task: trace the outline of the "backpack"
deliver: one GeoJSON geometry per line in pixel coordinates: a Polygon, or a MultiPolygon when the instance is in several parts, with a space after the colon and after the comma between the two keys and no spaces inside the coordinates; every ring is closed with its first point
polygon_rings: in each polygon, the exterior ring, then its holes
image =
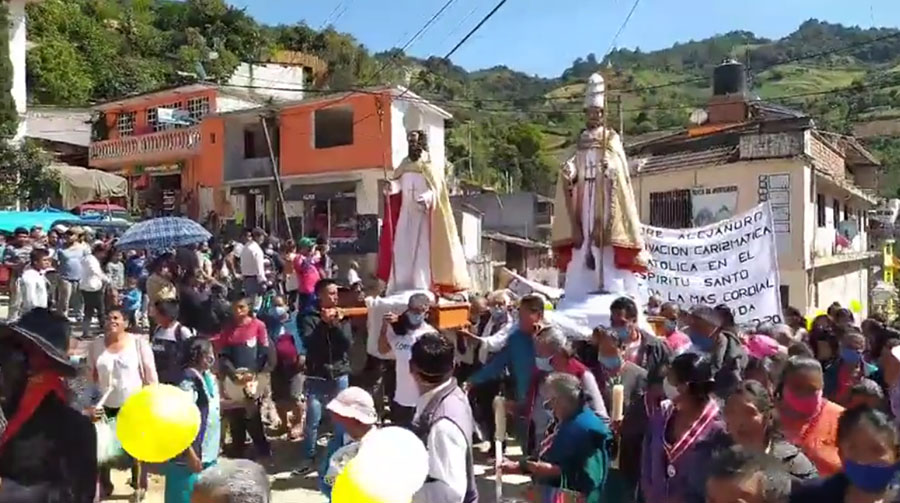
{"type": "MultiPolygon", "coordinates": [[[[151,347],[154,355],[154,359],[158,374],[160,383],[166,384],[179,385],[182,375],[182,363],[187,352],[187,346],[189,342],[189,337],[184,336],[183,331],[188,329],[178,322],[175,322],[174,329],[175,341],[157,339],[154,332],[151,342],[151,347]]],[[[157,332],[161,329],[157,328],[157,332]]]]}

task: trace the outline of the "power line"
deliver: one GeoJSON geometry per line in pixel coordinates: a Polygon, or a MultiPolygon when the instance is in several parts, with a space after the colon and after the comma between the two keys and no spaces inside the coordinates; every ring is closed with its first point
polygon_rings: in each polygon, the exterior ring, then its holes
{"type": "MultiPolygon", "coordinates": [[[[761,72],[779,66],[835,54],[862,47],[883,41],[900,37],[900,32],[890,34],[830,49],[799,55],[772,63],[759,70],[761,72]]],[[[660,84],[619,89],[610,89],[610,91],[621,94],[633,94],[670,87],[709,81],[709,76],[695,77],[672,81],[660,84]]],[[[510,99],[506,98],[495,98],[469,99],[473,102],[511,102],[544,101],[558,101],[562,102],[573,101],[571,97],[548,97],[544,95],[510,99]]]]}
{"type": "MultiPolygon", "coordinates": [[[[581,114],[584,110],[573,108],[561,108],[521,110],[510,108],[492,108],[476,106],[464,106],[460,104],[460,100],[452,100],[436,98],[405,96],[406,91],[393,98],[398,100],[413,103],[429,103],[455,107],[459,109],[485,112],[514,113],[520,112],[545,113],[581,114]]],[[[759,100],[764,102],[783,101],[794,99],[870,90],[877,90],[900,86],[900,82],[882,82],[862,85],[853,85],[826,90],[795,93],[769,97],[759,100]]],[[[358,94],[381,95],[384,91],[362,89],[328,90],[316,90],[300,91],[296,89],[262,86],[252,86],[228,84],[222,84],[221,87],[229,87],[292,92],[308,92],[325,94],[343,92],[351,94],[358,94]]],[[[623,109],[623,112],[637,112],[653,110],[665,110],[688,109],[705,106],[706,102],[640,106],[633,108],[623,109]]]]}
{"type": "Polygon", "coordinates": [[[501,0],[487,15],[483,17],[481,21],[471,30],[445,55],[443,59],[447,60],[479,30],[508,0],[501,0]]]}
{"type": "Polygon", "coordinates": [[[328,25],[331,19],[341,8],[345,3],[346,0],[340,0],[326,17],[323,21],[319,29],[321,31],[328,25]]]}
{"type": "Polygon", "coordinates": [[[616,45],[618,38],[624,30],[627,25],[635,12],[641,0],[635,0],[631,8],[623,22],[615,34],[613,38],[609,48],[606,53],[602,59],[604,59],[612,52],[616,45]]]}

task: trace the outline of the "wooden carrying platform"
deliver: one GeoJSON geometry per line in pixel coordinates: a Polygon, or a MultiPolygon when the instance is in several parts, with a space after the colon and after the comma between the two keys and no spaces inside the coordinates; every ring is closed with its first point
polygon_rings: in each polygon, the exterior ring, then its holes
{"type": "MultiPolygon", "coordinates": [[[[436,328],[443,330],[449,330],[461,328],[469,324],[469,304],[465,302],[453,302],[440,304],[432,308],[429,322],[436,328]]],[[[352,318],[365,317],[368,313],[367,307],[349,307],[347,308],[342,308],[346,316],[352,318]]]]}

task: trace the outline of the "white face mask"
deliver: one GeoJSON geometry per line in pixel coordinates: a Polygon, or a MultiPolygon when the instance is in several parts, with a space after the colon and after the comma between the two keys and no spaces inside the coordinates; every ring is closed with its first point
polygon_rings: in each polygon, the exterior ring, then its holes
{"type": "Polygon", "coordinates": [[[664,379],[663,384],[663,389],[666,396],[669,400],[674,400],[681,394],[677,387],[669,382],[668,379],[664,379]]]}

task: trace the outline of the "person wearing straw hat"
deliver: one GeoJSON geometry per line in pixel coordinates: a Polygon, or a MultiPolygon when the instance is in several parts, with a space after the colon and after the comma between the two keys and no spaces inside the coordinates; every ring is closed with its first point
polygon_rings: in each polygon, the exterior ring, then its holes
{"type": "Polygon", "coordinates": [[[342,391],[326,405],[326,409],[330,413],[336,428],[335,434],[329,442],[323,465],[320,469],[320,488],[323,493],[330,498],[330,493],[337,476],[350,460],[355,456],[366,436],[377,429],[376,425],[378,418],[373,398],[368,392],[361,388],[353,386],[342,391]]]}
{"type": "Polygon", "coordinates": [[[43,308],[37,308],[21,316],[16,322],[0,324],[0,501],[54,501],[78,503],[88,503],[94,501],[97,478],[97,442],[95,429],[88,418],[68,405],[65,379],[76,376],[78,370],[68,357],[69,331],[66,317],[43,308]]]}

